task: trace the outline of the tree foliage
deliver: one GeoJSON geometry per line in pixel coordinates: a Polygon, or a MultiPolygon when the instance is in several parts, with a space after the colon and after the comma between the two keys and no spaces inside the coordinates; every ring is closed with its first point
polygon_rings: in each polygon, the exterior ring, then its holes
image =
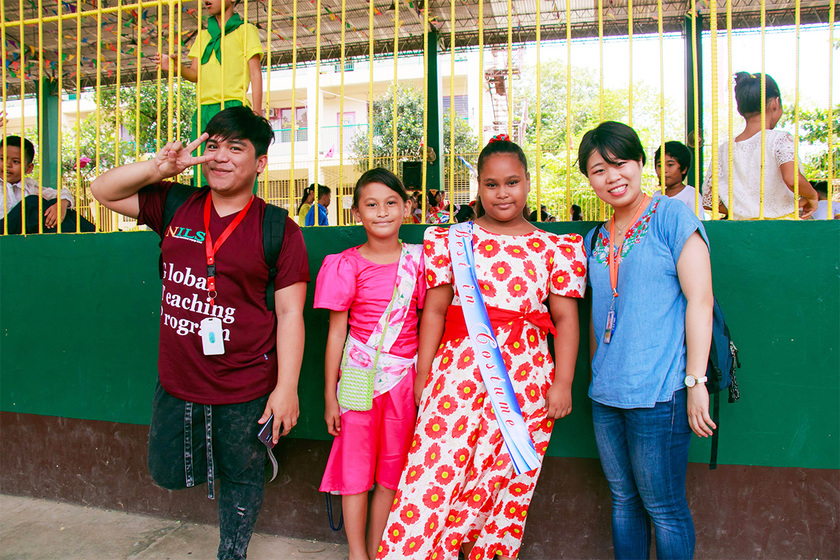
{"type": "MultiPolygon", "coordinates": [[[[396,154],[399,159],[420,159],[423,140],[423,93],[412,85],[392,84],[384,95],[378,100],[374,101],[371,128],[371,139],[374,158],[388,158],[394,156],[394,101],[396,96],[396,154]]],[[[474,153],[477,148],[477,140],[468,123],[463,119],[455,117],[454,147],[456,155],[474,153]]],[[[351,141],[350,147],[353,157],[361,169],[368,167],[369,139],[367,134],[360,134],[351,141]]],[[[443,114],[443,141],[442,152],[447,155],[450,151],[450,115],[448,111],[443,114]]]]}
{"type": "Polygon", "coordinates": [[[167,142],[171,129],[173,138],[188,143],[191,129],[191,118],[196,108],[195,84],[184,81],[179,85],[176,80],[172,92],[172,117],[169,113],[169,97],[165,81],[159,88],[155,82],[140,82],[139,91],[134,84],[120,87],[118,100],[116,86],[101,87],[97,99],[98,109],[78,123],[64,125],[62,132],[62,167],[66,185],[74,185],[77,165],[82,179],[87,180],[113,167],[131,162],[150,153],[155,153],[167,142]],[[78,155],[76,149],[77,140],[79,148],[78,155]]]}
{"type": "MultiPolygon", "coordinates": [[[[829,117],[827,108],[814,108],[810,109],[800,110],[800,127],[804,133],[800,133],[800,142],[808,143],[814,147],[815,151],[810,157],[805,158],[803,163],[806,170],[806,176],[811,180],[828,180],[829,132],[829,117]]],[[[833,178],[840,178],[840,103],[834,107],[832,112],[831,131],[833,136],[832,140],[833,178]]],[[[789,122],[793,122],[793,109],[788,109],[786,117],[789,122]]]]}
{"type": "MultiPolygon", "coordinates": [[[[594,71],[572,66],[571,81],[567,80],[567,67],[554,61],[541,64],[539,83],[536,66],[525,68],[521,73],[514,100],[517,105],[516,114],[526,113],[524,150],[532,167],[536,166],[539,139],[540,162],[539,176],[540,204],[546,205],[551,213],[564,220],[568,214],[566,190],[568,180],[571,202],[582,207],[587,218],[596,219],[596,210],[602,206],[589,186],[588,181],[578,170],[577,151],[583,135],[603,121],[612,120],[629,123],[630,113],[628,89],[600,89],[597,75],[594,71]],[[571,102],[567,137],[567,95],[571,102]],[[538,112],[536,97],[538,86],[541,94],[538,112]],[[539,138],[537,134],[538,120],[540,125],[539,138]],[[567,153],[569,143],[572,150],[567,153]]],[[[649,162],[644,169],[643,184],[653,190],[657,185],[652,163],[653,154],[663,140],[661,129],[664,117],[665,140],[684,140],[685,134],[676,112],[671,103],[666,98],[664,115],[660,108],[660,94],[648,86],[636,84],[634,88],[632,113],[633,125],[647,151],[649,162]]],[[[532,191],[529,202],[531,208],[537,208],[537,171],[531,169],[532,191]]]]}

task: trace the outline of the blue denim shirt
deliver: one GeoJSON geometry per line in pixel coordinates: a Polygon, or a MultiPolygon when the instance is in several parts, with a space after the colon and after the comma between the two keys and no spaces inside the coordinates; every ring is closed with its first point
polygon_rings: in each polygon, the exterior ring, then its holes
{"type": "MultiPolygon", "coordinates": [[[[592,317],[597,347],[592,363],[592,380],[589,391],[590,398],[602,404],[620,408],[653,408],[656,403],[669,401],[675,391],[683,387],[686,363],[685,338],[685,322],[686,300],[677,277],[677,263],[686,241],[696,230],[708,242],[702,223],[682,202],[663,197],[653,199],[635,226],[627,232],[622,251],[617,283],[616,324],[610,343],[604,343],[604,333],[612,296],[607,260],[609,228],[603,225],[597,232],[599,236],[594,253],[588,256],[589,282],[592,286],[593,302],[592,317]]],[[[586,235],[585,246],[589,250],[593,230],[586,235]]]]}

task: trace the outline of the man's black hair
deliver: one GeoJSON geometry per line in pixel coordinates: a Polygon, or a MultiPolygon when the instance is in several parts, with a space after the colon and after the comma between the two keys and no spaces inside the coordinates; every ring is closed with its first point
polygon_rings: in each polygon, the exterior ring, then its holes
{"type": "Polygon", "coordinates": [[[248,140],[254,147],[256,158],[266,154],[269,146],[274,141],[274,133],[267,119],[254,113],[252,109],[244,106],[227,107],[214,116],[209,122],[204,132],[208,134],[210,139],[229,140],[248,140]]]}
{"type": "Polygon", "coordinates": [[[745,117],[752,114],[760,113],[762,104],[774,98],[778,98],[781,104],[781,96],[779,88],[775,80],[769,75],[765,73],[765,99],[761,100],[761,73],[751,74],[747,72],[739,72],[735,74],[735,86],[734,88],[738,112],[745,117]]]}
{"type": "MultiPolygon", "coordinates": [[[[684,180],[688,173],[689,168],[691,164],[691,153],[687,146],[680,142],[676,141],[669,141],[665,143],[665,154],[675,159],[679,165],[683,180],[684,180]]],[[[659,164],[661,157],[661,147],[656,150],[654,157],[655,164],[659,164]]]]}
{"type": "Polygon", "coordinates": [[[595,128],[587,132],[582,139],[578,152],[578,164],[581,172],[588,177],[587,164],[589,159],[593,152],[597,151],[608,164],[615,164],[616,160],[639,161],[644,165],[646,161],[646,156],[638,135],[634,129],[625,124],[613,121],[605,121],[595,128]]]}
{"type": "Polygon", "coordinates": [[[23,138],[23,139],[19,136],[7,136],[4,140],[0,140],[0,154],[2,154],[2,149],[3,145],[10,147],[20,147],[23,142],[24,167],[29,166],[34,161],[35,151],[33,143],[27,139],[23,138]]]}

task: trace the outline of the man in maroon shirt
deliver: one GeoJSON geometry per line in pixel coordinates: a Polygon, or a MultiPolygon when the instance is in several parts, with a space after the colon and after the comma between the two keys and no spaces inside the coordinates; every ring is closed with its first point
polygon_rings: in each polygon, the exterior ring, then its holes
{"type": "Polygon", "coordinates": [[[273,415],[273,442],[290,431],[299,417],[297,386],[304,344],[303,305],[310,272],[301,229],[287,217],[274,285],[274,311],[269,310],[265,295],[270,272],[265,260],[262,231],[266,202],[251,195],[255,179],[265,168],[273,132],[268,122],[243,106],[223,110],[210,121],[203,135],[185,147],[179,142],[168,143],[154,159],[114,168],[97,178],[91,185],[92,194],[106,207],[144,223],[160,234],[163,270],[158,384],[155,391],[149,442],[149,469],[156,482],[167,489],[179,489],[208,481],[210,498],[214,497],[213,479],[219,477],[220,560],[244,558],[264,494],[265,449],[257,438],[257,429],[273,415]],[[200,163],[209,187],[195,190],[176,211],[168,225],[164,224],[165,200],[174,184],[167,180],[200,163]],[[192,157],[193,150],[206,140],[204,156],[192,157]]]}

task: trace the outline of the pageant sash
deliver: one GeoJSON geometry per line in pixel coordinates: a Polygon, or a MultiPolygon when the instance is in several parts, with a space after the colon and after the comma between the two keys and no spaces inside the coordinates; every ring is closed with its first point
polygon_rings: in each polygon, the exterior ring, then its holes
{"type": "Polygon", "coordinates": [[[478,283],[475,271],[475,262],[472,243],[472,221],[450,226],[448,234],[448,240],[454,278],[459,296],[467,329],[485,386],[507,449],[517,474],[534,470],[540,466],[540,460],[523,418],[518,402],[496,340],[482,296],[477,287],[478,283]]]}

